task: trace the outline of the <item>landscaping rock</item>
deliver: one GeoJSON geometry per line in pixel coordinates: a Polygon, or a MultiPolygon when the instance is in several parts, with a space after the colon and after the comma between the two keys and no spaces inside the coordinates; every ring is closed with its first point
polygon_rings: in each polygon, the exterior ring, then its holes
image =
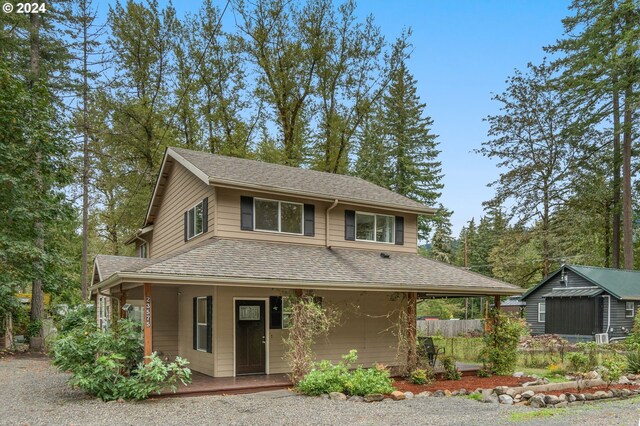
{"type": "Polygon", "coordinates": [[[515,372],[512,377],[519,378],[524,376],[524,373],[522,372],[515,372]]]}
{"type": "Polygon", "coordinates": [[[558,403],[554,406],[557,408],[564,408],[568,406],[570,404],[566,401],[563,401],[558,403]]]}
{"type": "Polygon", "coordinates": [[[515,389],[511,388],[508,388],[505,393],[505,394],[510,396],[513,397],[514,397],[516,393],[515,389]]]}
{"type": "Polygon", "coordinates": [[[499,396],[500,395],[505,394],[509,388],[506,386],[499,386],[495,388],[494,389],[495,394],[499,396]]]}
{"type": "Polygon", "coordinates": [[[452,396],[452,392],[449,390],[444,390],[444,394],[447,398],[448,397],[452,396]]]}
{"type": "Polygon", "coordinates": [[[529,403],[530,401],[530,406],[536,408],[542,408],[546,406],[545,400],[545,396],[542,394],[537,394],[530,398],[529,403]]]}
{"type": "Polygon", "coordinates": [[[631,381],[625,376],[621,376],[618,382],[620,384],[629,384],[631,381]]]}
{"type": "Polygon", "coordinates": [[[418,397],[430,397],[434,394],[432,392],[428,391],[424,391],[415,396],[418,397]]]}
{"type": "Polygon", "coordinates": [[[364,402],[364,397],[355,395],[348,398],[348,401],[353,402],[364,402]]]}
{"type": "Polygon", "coordinates": [[[527,400],[534,396],[535,394],[535,392],[530,390],[522,393],[522,399],[526,399],[527,400]]]}
{"type": "Polygon", "coordinates": [[[574,394],[569,394],[567,397],[567,401],[570,402],[574,402],[578,399],[577,398],[574,394]]]}
{"type": "Polygon", "coordinates": [[[518,394],[520,393],[516,394],[514,397],[514,401],[516,399],[522,399],[522,394],[518,394]]]}
{"type": "Polygon", "coordinates": [[[640,379],[640,376],[634,374],[630,374],[626,376],[628,377],[627,378],[631,381],[635,381],[639,379],[640,379]]]}
{"type": "Polygon", "coordinates": [[[569,402],[568,406],[576,406],[583,405],[584,403],[584,401],[576,401],[574,402],[569,402]]]}
{"type": "Polygon", "coordinates": [[[118,398],[117,401],[119,403],[123,403],[126,401],[122,398],[118,398]]]}
{"type": "Polygon", "coordinates": [[[347,396],[344,394],[340,392],[331,392],[329,395],[330,399],[336,401],[345,401],[347,400],[347,396]]]}
{"type": "Polygon", "coordinates": [[[436,390],[433,394],[434,397],[444,397],[445,395],[445,394],[443,390],[436,390]]]}
{"type": "Polygon", "coordinates": [[[610,398],[614,397],[615,396],[617,395],[611,390],[610,389],[607,393],[607,397],[610,398]]]}
{"type": "Polygon", "coordinates": [[[459,391],[458,390],[454,390],[451,394],[451,396],[457,396],[459,395],[459,391]]]}
{"type": "Polygon", "coordinates": [[[514,402],[514,405],[517,406],[525,406],[529,404],[527,401],[521,401],[519,402],[514,402]]]}
{"type": "Polygon", "coordinates": [[[559,402],[563,402],[566,401],[566,395],[564,394],[562,394],[558,396],[559,402]]]}
{"type": "Polygon", "coordinates": [[[587,401],[591,401],[597,399],[593,394],[589,393],[585,393],[584,396],[585,400],[587,401]]]}
{"type": "Polygon", "coordinates": [[[513,405],[514,401],[512,397],[511,396],[506,394],[503,394],[498,396],[499,403],[507,405],[513,405]]]}
{"type": "Polygon", "coordinates": [[[462,388],[458,391],[459,395],[467,395],[469,393],[466,389],[462,388]]]}
{"type": "Polygon", "coordinates": [[[498,401],[498,397],[493,391],[489,389],[484,389],[486,390],[482,390],[482,402],[489,403],[497,403],[498,401]]]}
{"type": "Polygon", "coordinates": [[[600,375],[595,371],[591,371],[587,373],[586,373],[584,377],[587,380],[594,380],[600,378],[600,375]]]}
{"type": "Polygon", "coordinates": [[[534,380],[536,381],[526,382],[523,385],[522,383],[522,387],[526,387],[535,386],[539,385],[544,384],[543,382],[539,380],[534,380]]]}
{"type": "Polygon", "coordinates": [[[595,399],[601,399],[606,398],[608,397],[608,393],[604,391],[596,391],[593,395],[595,399]]]}
{"type": "Polygon", "coordinates": [[[370,395],[365,395],[364,400],[366,402],[376,402],[384,400],[384,395],[380,394],[368,394],[370,395]]]}
{"type": "Polygon", "coordinates": [[[329,394],[321,394],[320,397],[322,399],[326,399],[326,400],[330,399],[330,398],[329,394]]]}
{"type": "Polygon", "coordinates": [[[414,397],[414,393],[413,393],[409,391],[405,392],[404,391],[404,395],[406,399],[413,399],[414,397]]]}
{"type": "Polygon", "coordinates": [[[400,391],[393,391],[391,394],[391,399],[393,399],[395,401],[403,400],[406,398],[404,393],[400,391]]]}
{"type": "Polygon", "coordinates": [[[559,397],[554,395],[546,395],[544,398],[545,404],[548,405],[554,405],[560,402],[559,397]]]}
{"type": "Polygon", "coordinates": [[[576,401],[578,401],[582,402],[586,400],[585,394],[579,393],[581,394],[575,394],[576,401]]]}

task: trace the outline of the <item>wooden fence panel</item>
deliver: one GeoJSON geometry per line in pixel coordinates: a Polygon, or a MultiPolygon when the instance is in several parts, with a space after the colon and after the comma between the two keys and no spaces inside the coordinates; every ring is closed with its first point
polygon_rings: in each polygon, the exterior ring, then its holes
{"type": "Polygon", "coordinates": [[[444,337],[454,337],[474,331],[483,332],[484,330],[484,320],[475,319],[477,320],[417,320],[417,326],[419,335],[428,336],[432,336],[440,334],[444,337]]]}

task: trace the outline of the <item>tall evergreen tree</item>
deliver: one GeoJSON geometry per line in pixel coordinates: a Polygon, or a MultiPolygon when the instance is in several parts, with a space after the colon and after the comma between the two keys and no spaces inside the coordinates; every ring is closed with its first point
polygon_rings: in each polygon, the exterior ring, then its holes
{"type": "Polygon", "coordinates": [[[440,204],[436,215],[438,219],[435,223],[434,231],[431,241],[431,246],[428,252],[429,257],[442,262],[449,263],[453,263],[454,259],[454,254],[453,239],[451,233],[451,224],[450,219],[452,212],[446,210],[442,204],[440,204]]]}

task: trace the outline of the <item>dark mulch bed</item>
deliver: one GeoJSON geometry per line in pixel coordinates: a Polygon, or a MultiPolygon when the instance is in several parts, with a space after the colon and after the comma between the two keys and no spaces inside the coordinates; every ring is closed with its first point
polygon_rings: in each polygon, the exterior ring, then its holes
{"type": "Polygon", "coordinates": [[[447,390],[452,391],[463,389],[469,391],[473,391],[479,388],[486,389],[492,389],[498,386],[518,387],[527,382],[535,381],[530,377],[522,377],[518,378],[510,376],[494,376],[488,377],[464,376],[459,380],[440,380],[424,385],[417,385],[405,380],[395,380],[393,386],[399,390],[404,392],[409,391],[415,394],[425,391],[447,390]]]}

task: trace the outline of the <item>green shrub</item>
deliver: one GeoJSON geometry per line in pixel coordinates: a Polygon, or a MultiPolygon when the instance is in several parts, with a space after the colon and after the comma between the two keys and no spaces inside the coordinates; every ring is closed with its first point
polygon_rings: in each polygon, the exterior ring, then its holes
{"type": "Polygon", "coordinates": [[[393,391],[392,380],[387,369],[379,366],[367,369],[360,367],[350,372],[350,367],[357,359],[357,350],[351,350],[348,354],[343,356],[340,362],[333,364],[329,361],[322,361],[313,365],[312,369],[298,383],[297,390],[304,394],[314,396],[334,392],[341,392],[353,395],[363,395],[374,393],[389,393],[393,391]]]}
{"type": "Polygon", "coordinates": [[[450,355],[445,356],[441,357],[441,362],[445,371],[445,377],[449,380],[461,380],[461,375],[460,371],[456,368],[456,362],[454,357],[450,355]]]}
{"type": "Polygon", "coordinates": [[[607,359],[603,361],[602,365],[599,369],[600,374],[602,378],[607,384],[609,386],[613,383],[619,381],[622,374],[626,367],[624,358],[618,355],[607,359]]]}
{"type": "Polygon", "coordinates": [[[386,368],[374,367],[365,369],[359,366],[357,369],[349,373],[345,385],[346,394],[364,396],[370,394],[388,394],[394,391],[389,372],[386,368]]]}
{"type": "Polygon", "coordinates": [[[576,348],[587,356],[587,362],[586,369],[591,370],[595,369],[599,364],[598,357],[598,353],[607,348],[605,345],[600,345],[595,342],[581,342],[576,344],[576,348]]]}
{"type": "Polygon", "coordinates": [[[409,379],[411,383],[420,385],[429,383],[433,382],[435,378],[434,375],[433,368],[427,367],[423,369],[416,369],[410,374],[409,379]]]}
{"type": "Polygon", "coordinates": [[[570,352],[567,357],[572,372],[577,373],[584,373],[590,370],[589,365],[589,358],[586,354],[579,352],[570,352]]]}
{"type": "Polygon", "coordinates": [[[627,346],[626,358],[627,364],[627,371],[631,373],[636,374],[640,373],[640,344],[631,344],[627,346]]]}
{"type": "Polygon", "coordinates": [[[345,388],[346,382],[348,378],[350,366],[357,360],[357,351],[351,350],[348,355],[343,355],[341,361],[334,365],[329,361],[322,361],[313,365],[311,371],[305,375],[298,383],[297,388],[302,394],[317,396],[325,393],[336,392],[342,392],[345,388]]]}
{"type": "Polygon", "coordinates": [[[493,309],[490,314],[491,328],[484,336],[484,347],[482,353],[482,360],[484,365],[497,375],[510,375],[515,371],[518,355],[517,350],[520,338],[524,334],[526,330],[523,320],[509,316],[498,310],[493,309]]]}
{"type": "Polygon", "coordinates": [[[72,372],[70,384],[106,401],[120,398],[127,399],[146,399],[150,393],[158,393],[164,389],[175,390],[178,380],[184,384],[191,382],[191,371],[185,366],[189,363],[178,356],[174,362],[167,364],[160,360],[155,353],[148,357],[149,361],[146,365],[143,358],[143,346],[140,326],[131,320],[120,320],[114,330],[100,331],[91,320],[79,320],[74,328],[70,328],[53,344],[52,363],[62,370],[72,372]]]}
{"type": "Polygon", "coordinates": [[[492,375],[490,371],[486,369],[482,368],[477,371],[477,376],[482,378],[491,377],[492,375]]]}

